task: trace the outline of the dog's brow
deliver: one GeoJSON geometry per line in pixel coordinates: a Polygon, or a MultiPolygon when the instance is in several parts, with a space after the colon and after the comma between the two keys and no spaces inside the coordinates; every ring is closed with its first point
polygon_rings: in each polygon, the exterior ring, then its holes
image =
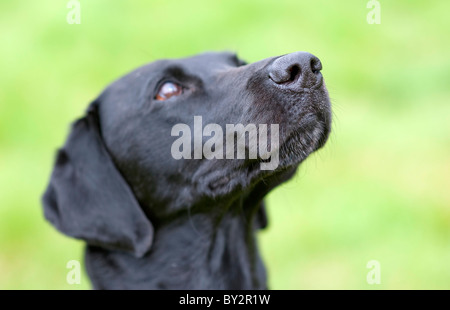
{"type": "Polygon", "coordinates": [[[184,78],[189,76],[182,68],[181,66],[177,65],[172,65],[168,67],[163,71],[164,75],[168,75],[172,76],[176,78],[184,78]]]}
{"type": "Polygon", "coordinates": [[[163,76],[167,78],[173,78],[181,82],[189,82],[187,81],[193,82],[200,83],[201,79],[199,76],[186,72],[186,71],[182,66],[177,64],[172,64],[174,65],[169,66],[163,70],[163,76]]]}
{"type": "Polygon", "coordinates": [[[182,65],[176,64],[172,64],[164,69],[162,72],[162,76],[161,79],[173,79],[178,82],[187,84],[188,85],[194,85],[199,88],[203,87],[203,82],[201,77],[197,75],[195,75],[189,72],[186,72],[182,65]]]}

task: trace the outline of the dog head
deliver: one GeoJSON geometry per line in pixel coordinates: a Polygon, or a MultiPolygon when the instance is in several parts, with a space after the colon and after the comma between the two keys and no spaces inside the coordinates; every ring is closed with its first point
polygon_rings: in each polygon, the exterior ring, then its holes
{"type": "Polygon", "coordinates": [[[257,203],[274,187],[292,176],[300,163],[310,154],[324,145],[330,131],[331,122],[330,103],[321,72],[322,66],[318,58],[306,52],[298,52],[247,64],[230,53],[208,53],[178,60],[160,60],[139,68],[111,84],[89,107],[85,116],[74,123],[65,145],[59,150],[49,185],[44,195],[45,217],[64,233],[107,248],[126,250],[140,257],[151,248],[155,221],[162,221],[188,209],[214,210],[218,200],[225,203],[238,199],[243,199],[257,203]]]}

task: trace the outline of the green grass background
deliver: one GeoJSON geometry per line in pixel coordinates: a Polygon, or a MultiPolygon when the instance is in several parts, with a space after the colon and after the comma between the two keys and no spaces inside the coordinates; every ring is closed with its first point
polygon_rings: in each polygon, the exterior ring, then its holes
{"type": "Polygon", "coordinates": [[[60,235],[44,221],[40,198],[50,174],[55,150],[64,142],[70,122],[82,114],[86,106],[111,81],[136,67],[159,58],[187,56],[209,50],[233,50],[249,62],[300,50],[308,51],[318,56],[324,64],[323,72],[331,96],[334,113],[333,133],[326,147],[306,161],[294,179],[268,196],[270,224],[268,229],[260,234],[260,245],[268,270],[270,287],[276,289],[450,289],[450,25],[448,1],[381,1],[381,25],[368,25],[366,0],[334,1],[323,0],[307,1],[236,1],[135,1],[81,0],[81,25],[69,25],[66,21],[66,1],[22,1],[0,1],[0,289],[90,289],[88,278],[83,274],[80,285],[66,284],[67,262],[73,259],[82,260],[83,243],[60,235]],[[381,285],[368,285],[366,263],[371,260],[379,260],[381,268],[381,285]]]}

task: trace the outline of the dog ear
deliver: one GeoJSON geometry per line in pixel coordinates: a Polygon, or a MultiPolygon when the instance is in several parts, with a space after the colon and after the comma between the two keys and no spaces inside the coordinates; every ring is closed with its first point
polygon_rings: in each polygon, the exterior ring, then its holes
{"type": "Polygon", "coordinates": [[[63,148],[58,151],[56,160],[49,184],[42,198],[45,217],[61,232],[72,237],[85,240],[89,244],[111,249],[128,251],[141,258],[151,247],[154,231],[153,226],[144,213],[130,188],[115,166],[101,138],[97,106],[95,102],[90,107],[86,116],[74,122],[67,140],[63,148]]]}

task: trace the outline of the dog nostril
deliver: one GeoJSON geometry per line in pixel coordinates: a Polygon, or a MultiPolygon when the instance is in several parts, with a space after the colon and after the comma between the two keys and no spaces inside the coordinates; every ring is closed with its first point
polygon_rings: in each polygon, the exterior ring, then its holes
{"type": "Polygon", "coordinates": [[[310,65],[311,69],[314,74],[318,74],[322,69],[322,65],[319,59],[315,57],[313,57],[312,59],[311,57],[310,65]]]}
{"type": "Polygon", "coordinates": [[[291,82],[296,80],[297,76],[299,76],[301,74],[301,70],[299,65],[294,65],[289,69],[290,73],[290,76],[289,81],[291,82]]]}

